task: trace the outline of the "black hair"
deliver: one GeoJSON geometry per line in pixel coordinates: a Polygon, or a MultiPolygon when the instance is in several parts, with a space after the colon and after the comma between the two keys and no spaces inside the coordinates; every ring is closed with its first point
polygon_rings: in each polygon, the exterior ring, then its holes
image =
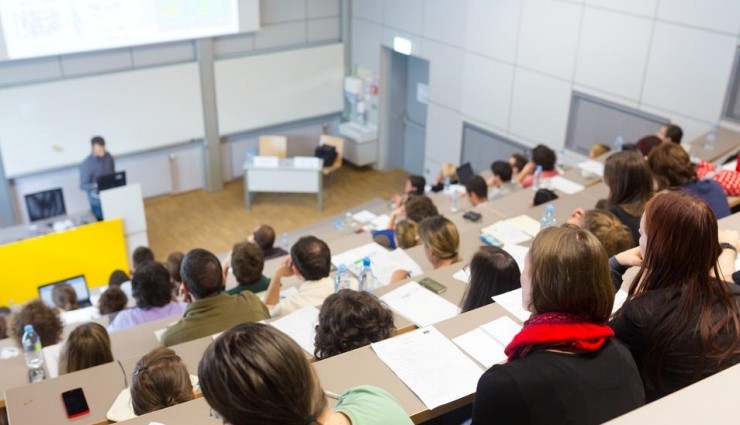
{"type": "Polygon", "coordinates": [[[426,179],[422,176],[416,175],[412,175],[408,177],[408,178],[414,190],[413,194],[418,195],[423,195],[425,192],[426,179]]]}
{"type": "Polygon", "coordinates": [[[465,183],[465,187],[468,194],[474,193],[479,199],[483,200],[487,200],[488,192],[488,187],[485,180],[481,176],[477,175],[472,177],[465,183]]]}
{"type": "Polygon", "coordinates": [[[331,265],[331,254],[329,248],[325,242],[320,239],[313,236],[303,236],[291,247],[291,259],[294,265],[303,278],[310,281],[318,280],[329,276],[331,265]]]}
{"type": "Polygon", "coordinates": [[[537,165],[541,165],[544,172],[545,171],[550,171],[554,170],[557,159],[555,152],[547,146],[540,144],[535,147],[532,151],[531,154],[532,161],[537,165]]]}
{"type": "Polygon", "coordinates": [[[487,305],[493,302],[491,297],[514,290],[520,287],[520,281],[521,273],[518,265],[511,255],[503,249],[493,246],[482,246],[472,259],[470,265],[470,275],[469,284],[461,303],[461,310],[465,312],[487,305]]]}
{"type": "Polygon", "coordinates": [[[165,266],[157,262],[151,261],[136,269],[132,277],[132,296],[136,299],[138,308],[147,309],[164,306],[172,301],[172,294],[170,280],[170,275],[165,266]]]}
{"type": "Polygon", "coordinates": [[[217,257],[212,253],[204,249],[196,248],[187,253],[182,262],[180,272],[182,278],[189,292],[199,299],[220,293],[224,290],[222,267],[217,257]]]}
{"type": "Polygon", "coordinates": [[[153,251],[149,248],[144,246],[139,246],[133,251],[132,258],[133,265],[134,269],[136,269],[145,263],[150,261],[154,261],[154,255],[153,251]]]}
{"type": "Polygon", "coordinates": [[[508,162],[502,161],[496,161],[491,164],[491,170],[493,175],[497,176],[504,182],[510,182],[512,177],[513,172],[512,167],[508,162]]]}

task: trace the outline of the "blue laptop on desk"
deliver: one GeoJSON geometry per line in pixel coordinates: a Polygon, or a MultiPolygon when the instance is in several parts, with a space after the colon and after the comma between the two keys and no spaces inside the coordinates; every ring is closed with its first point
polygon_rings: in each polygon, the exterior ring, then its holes
{"type": "Polygon", "coordinates": [[[77,297],[77,304],[81,307],[87,307],[91,306],[89,289],[84,275],[79,275],[62,280],[42,285],[38,287],[39,298],[48,306],[55,308],[55,305],[53,301],[52,294],[54,287],[60,284],[67,283],[75,290],[77,297]]]}

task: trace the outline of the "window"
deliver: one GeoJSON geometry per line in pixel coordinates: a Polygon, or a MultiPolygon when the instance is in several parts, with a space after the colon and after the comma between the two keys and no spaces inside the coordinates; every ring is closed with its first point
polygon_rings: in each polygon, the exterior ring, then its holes
{"type": "Polygon", "coordinates": [[[497,160],[507,161],[510,156],[515,153],[524,154],[527,158],[529,148],[525,145],[513,141],[509,139],[465,122],[463,128],[462,149],[461,164],[470,162],[474,172],[479,173],[484,170],[489,169],[492,163],[497,160]]]}
{"type": "Polygon", "coordinates": [[[724,112],[724,118],[740,123],[740,47],[736,53],[734,65],[726,98],[724,112]]]}

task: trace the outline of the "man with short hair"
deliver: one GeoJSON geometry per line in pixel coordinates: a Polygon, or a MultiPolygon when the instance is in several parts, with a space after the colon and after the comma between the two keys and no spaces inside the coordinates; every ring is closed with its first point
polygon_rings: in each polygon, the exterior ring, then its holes
{"type": "Polygon", "coordinates": [[[289,254],[285,250],[279,247],[274,247],[275,238],[276,236],[274,228],[269,225],[263,224],[257,227],[256,227],[252,234],[248,237],[248,241],[256,244],[263,250],[264,261],[289,254]]]}
{"type": "Polygon", "coordinates": [[[270,283],[270,279],[262,274],[264,266],[264,257],[262,249],[256,244],[246,241],[234,245],[231,254],[229,262],[224,266],[225,282],[228,278],[228,272],[230,268],[238,283],[235,287],[225,291],[231,295],[237,294],[243,291],[248,291],[256,293],[266,290],[270,283]]]}
{"type": "Polygon", "coordinates": [[[663,143],[670,142],[680,145],[682,140],[683,134],[682,128],[674,124],[669,124],[667,125],[661,126],[657,134],[656,135],[663,143]]]}
{"type": "Polygon", "coordinates": [[[236,295],[229,295],[224,292],[223,275],[221,265],[217,257],[209,251],[202,249],[194,249],[187,253],[182,262],[180,273],[183,280],[181,290],[188,305],[186,312],[180,320],[165,331],[161,338],[161,343],[165,346],[169,346],[218,333],[238,324],[267,319],[271,316],[264,304],[251,292],[245,291],[236,295]]]}
{"type": "Polygon", "coordinates": [[[288,314],[306,306],[317,306],[323,303],[324,299],[334,292],[334,282],[329,276],[331,265],[331,254],[329,248],[325,242],[313,236],[303,236],[291,247],[291,256],[276,270],[268,288],[265,298],[265,303],[268,307],[273,317],[288,314]],[[302,282],[297,286],[298,292],[280,300],[281,279],[296,275],[302,282]]]}
{"type": "Polygon", "coordinates": [[[541,179],[551,178],[559,174],[555,167],[557,159],[557,156],[555,152],[547,146],[541,144],[533,148],[531,154],[531,162],[526,165],[523,171],[527,176],[521,181],[522,188],[527,188],[533,185],[534,179],[534,174],[538,165],[542,167],[541,179]]]}
{"type": "Polygon", "coordinates": [[[489,201],[502,197],[521,188],[516,182],[512,182],[513,169],[509,162],[501,161],[494,161],[491,165],[491,170],[492,174],[486,183],[489,187],[488,196],[489,201]]]}
{"type": "Polygon", "coordinates": [[[154,253],[151,249],[145,246],[139,246],[132,252],[132,273],[137,269],[141,267],[143,264],[151,261],[155,261],[154,253]]]}
{"type": "Polygon", "coordinates": [[[100,136],[94,136],[91,140],[91,146],[92,152],[81,164],[79,169],[80,173],[80,189],[87,192],[92,212],[99,221],[103,219],[102,211],[99,194],[97,187],[97,179],[101,177],[115,172],[115,167],[113,157],[106,151],[105,144],[105,140],[100,136]]]}
{"type": "Polygon", "coordinates": [[[465,184],[466,192],[469,200],[471,204],[475,207],[480,204],[488,201],[488,187],[485,180],[479,175],[475,175],[468,180],[465,184]]]}

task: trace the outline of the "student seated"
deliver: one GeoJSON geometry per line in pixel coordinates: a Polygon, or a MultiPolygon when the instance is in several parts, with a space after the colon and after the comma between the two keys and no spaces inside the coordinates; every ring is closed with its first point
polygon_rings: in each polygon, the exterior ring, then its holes
{"type": "Polygon", "coordinates": [[[89,322],[78,326],[72,331],[65,342],[60,354],[59,361],[59,375],[70,373],[108,363],[113,362],[113,355],[111,351],[111,344],[109,336],[105,328],[100,324],[93,322],[89,322]]]}
{"type": "Polygon", "coordinates": [[[187,308],[186,304],[173,299],[169,271],[159,262],[151,261],[140,265],[134,273],[132,279],[132,293],[137,305],[133,308],[124,310],[117,314],[108,326],[108,331],[113,332],[118,331],[149,322],[172,316],[181,316],[187,308]]]}
{"type": "Polygon", "coordinates": [[[388,228],[392,230],[395,226],[395,222],[404,218],[410,219],[417,223],[421,223],[425,218],[435,216],[439,214],[437,207],[431,199],[424,195],[411,197],[403,206],[394,209],[390,216],[388,228]]]}
{"type": "Polygon", "coordinates": [[[272,317],[289,314],[303,307],[312,305],[317,306],[323,303],[324,299],[334,292],[334,282],[329,276],[331,269],[331,252],[325,242],[313,236],[303,236],[291,247],[291,256],[275,272],[265,295],[265,303],[270,310],[272,317]],[[291,276],[297,276],[301,281],[298,287],[298,293],[280,300],[281,283],[282,279],[291,276]]]}
{"type": "Polygon", "coordinates": [[[173,297],[179,297],[179,290],[182,284],[182,278],[180,272],[180,268],[184,257],[184,253],[178,251],[174,251],[168,255],[166,260],[164,264],[168,271],[170,275],[170,282],[172,287],[173,293],[173,297]]]}
{"type": "Polygon", "coordinates": [[[436,179],[435,184],[431,188],[431,192],[438,193],[444,189],[445,179],[449,179],[449,184],[457,184],[457,172],[456,174],[457,167],[455,164],[444,162],[441,167],[441,170],[436,179]]]}
{"type": "MultiPolygon", "coordinates": [[[[455,263],[461,260],[459,253],[460,238],[455,224],[445,217],[439,215],[424,219],[419,225],[419,233],[420,239],[424,245],[426,257],[435,270],[455,263]]],[[[409,271],[400,269],[393,272],[391,278],[391,283],[398,282],[410,277],[409,271]]]]}
{"type": "Polygon", "coordinates": [[[683,134],[681,127],[673,124],[661,126],[656,136],[663,142],[667,142],[676,144],[680,145],[682,140],[683,134]]]}
{"type": "Polygon", "coordinates": [[[660,138],[653,135],[649,135],[640,139],[636,144],[636,150],[640,153],[646,158],[653,149],[663,143],[660,138]]]}
{"type": "Polygon", "coordinates": [[[537,145],[531,152],[531,160],[524,168],[519,175],[524,175],[521,184],[523,188],[531,187],[534,181],[534,174],[537,166],[542,166],[541,180],[553,177],[559,174],[556,168],[557,156],[553,150],[544,145],[537,145]]]}
{"type": "Polygon", "coordinates": [[[135,272],[136,269],[140,267],[144,264],[151,261],[155,261],[154,253],[150,248],[143,246],[138,246],[132,254],[132,268],[131,273],[135,272]]]}
{"type": "Polygon", "coordinates": [[[588,154],[589,159],[594,159],[610,151],[611,151],[611,147],[605,144],[601,143],[596,143],[591,146],[591,147],[588,154]]]}
{"type": "Polygon", "coordinates": [[[394,235],[397,248],[406,249],[411,248],[419,244],[418,226],[416,222],[410,219],[404,219],[397,222],[394,229],[394,235]]]}
{"type": "Polygon", "coordinates": [[[531,203],[532,206],[535,207],[555,200],[559,198],[557,194],[553,190],[542,188],[536,191],[531,203]]]}
{"type": "Polygon", "coordinates": [[[639,222],[645,205],[653,194],[653,178],[649,167],[643,157],[639,153],[632,151],[625,151],[615,153],[605,160],[603,181],[609,187],[609,194],[605,204],[605,209],[616,216],[622,223],[628,227],[633,238],[633,246],[637,246],[639,238],[639,222]]]}
{"type": "Polygon", "coordinates": [[[386,425],[409,425],[413,422],[389,393],[378,387],[364,385],[348,389],[341,396],[335,406],[331,407],[315,372],[308,362],[302,349],[289,337],[273,327],[257,323],[248,323],[231,328],[218,337],[206,350],[199,364],[198,371],[199,382],[203,395],[217,417],[225,423],[236,425],[318,425],[323,424],[386,425]]]}
{"type": "Polygon", "coordinates": [[[264,260],[268,260],[279,257],[284,256],[289,254],[283,248],[274,246],[276,235],[275,231],[273,227],[265,224],[263,224],[254,229],[252,234],[248,237],[248,241],[257,244],[263,251],[264,260]]]}
{"type": "Polygon", "coordinates": [[[374,295],[364,291],[360,292],[349,289],[343,289],[338,292],[327,297],[321,307],[319,318],[319,322],[316,326],[315,347],[314,355],[318,361],[361,347],[383,340],[393,335],[395,328],[392,311],[374,295]]]}
{"type": "Polygon", "coordinates": [[[520,189],[520,185],[516,182],[512,181],[513,169],[509,163],[502,161],[496,161],[491,164],[491,170],[492,174],[486,182],[489,188],[488,193],[488,199],[493,200],[507,195],[520,189]]]}
{"type": "Polygon", "coordinates": [[[188,252],[182,262],[181,273],[184,282],[181,288],[184,297],[188,305],[184,315],[178,322],[167,329],[161,337],[161,343],[165,346],[169,346],[215,334],[239,323],[263,320],[270,317],[267,308],[252,292],[245,291],[236,295],[229,295],[224,292],[223,274],[220,263],[217,257],[209,251],[197,248],[188,252]]]}
{"type": "Polygon", "coordinates": [[[681,147],[673,143],[664,143],[651,151],[648,157],[648,163],[660,190],[669,189],[681,189],[700,198],[709,205],[718,219],[731,215],[727,197],[719,183],[712,180],[699,180],[695,168],[691,162],[688,153],[681,147]]]}
{"type": "Polygon", "coordinates": [[[638,369],[629,351],[614,337],[614,333],[606,323],[610,316],[614,300],[614,289],[611,282],[607,256],[599,241],[587,231],[570,225],[544,229],[537,234],[527,255],[521,278],[522,305],[533,313],[506,348],[508,363],[491,367],[479,380],[473,407],[473,424],[543,424],[557,422],[580,424],[602,423],[643,405],[645,399],[638,369]]]}
{"type": "Polygon", "coordinates": [[[426,180],[423,176],[415,175],[410,175],[405,182],[403,194],[394,194],[391,198],[392,203],[397,207],[402,206],[409,199],[414,196],[424,195],[425,191],[426,180]]]}
{"type": "Polygon", "coordinates": [[[52,290],[52,299],[56,307],[63,312],[75,310],[79,308],[76,292],[72,286],[66,283],[61,283],[54,286],[52,290]]]}
{"type": "Polygon", "coordinates": [[[62,339],[63,325],[58,311],[49,307],[40,300],[36,299],[26,304],[19,312],[11,316],[10,321],[9,334],[16,342],[19,348],[23,346],[21,341],[24,331],[24,327],[29,324],[33,325],[35,331],[39,336],[43,347],[57,344],[62,339]]]}
{"type": "Polygon", "coordinates": [[[101,295],[98,301],[98,308],[101,315],[111,314],[110,321],[113,322],[115,318],[115,314],[125,309],[128,303],[128,298],[125,292],[118,286],[109,286],[101,295]]]}
{"type": "Polygon", "coordinates": [[[270,279],[262,274],[264,266],[264,257],[262,249],[256,243],[244,242],[234,245],[230,256],[230,260],[224,265],[225,281],[227,277],[228,271],[230,268],[239,285],[226,291],[227,293],[232,295],[247,290],[256,293],[266,290],[270,283],[270,279]]]}
{"type": "Polygon", "coordinates": [[[725,262],[732,270],[736,256],[738,232],[718,232],[716,217],[704,202],[688,194],[680,192],[657,194],[647,205],[641,223],[640,245],[609,259],[614,277],[618,282],[628,266],[639,266],[640,270],[630,285],[628,299],[610,322],[615,334],[631,351],[640,370],[648,401],[653,401],[740,362],[740,286],[722,281],[731,279],[728,274],[720,275],[718,263],[725,262]]]}
{"type": "Polygon", "coordinates": [[[466,312],[493,303],[492,297],[520,288],[520,272],[519,267],[511,255],[503,249],[493,246],[482,246],[472,259],[468,268],[469,276],[469,283],[460,304],[462,312],[466,312]]]}
{"type": "Polygon", "coordinates": [[[591,210],[585,211],[581,208],[576,208],[566,222],[572,224],[589,231],[600,241],[606,250],[607,256],[611,257],[634,246],[633,239],[629,229],[615,216],[610,212],[602,210],[591,210]]]}
{"type": "Polygon", "coordinates": [[[483,203],[488,201],[488,187],[484,178],[477,175],[472,177],[465,183],[466,193],[469,200],[472,206],[475,207],[483,203]]]}
{"type": "Polygon", "coordinates": [[[513,153],[510,157],[508,161],[512,168],[512,181],[519,184],[527,176],[523,172],[528,162],[527,158],[523,155],[518,153],[513,153]]]}
{"type": "Polygon", "coordinates": [[[130,278],[128,274],[122,270],[114,270],[109,277],[108,285],[109,287],[113,286],[117,286],[119,287],[126,282],[130,281],[130,278]]]}
{"type": "Polygon", "coordinates": [[[137,363],[132,376],[130,389],[131,395],[131,404],[135,415],[141,415],[189,401],[194,399],[193,387],[190,376],[186,367],[177,354],[170,348],[158,347],[142,357],[137,363]]]}

